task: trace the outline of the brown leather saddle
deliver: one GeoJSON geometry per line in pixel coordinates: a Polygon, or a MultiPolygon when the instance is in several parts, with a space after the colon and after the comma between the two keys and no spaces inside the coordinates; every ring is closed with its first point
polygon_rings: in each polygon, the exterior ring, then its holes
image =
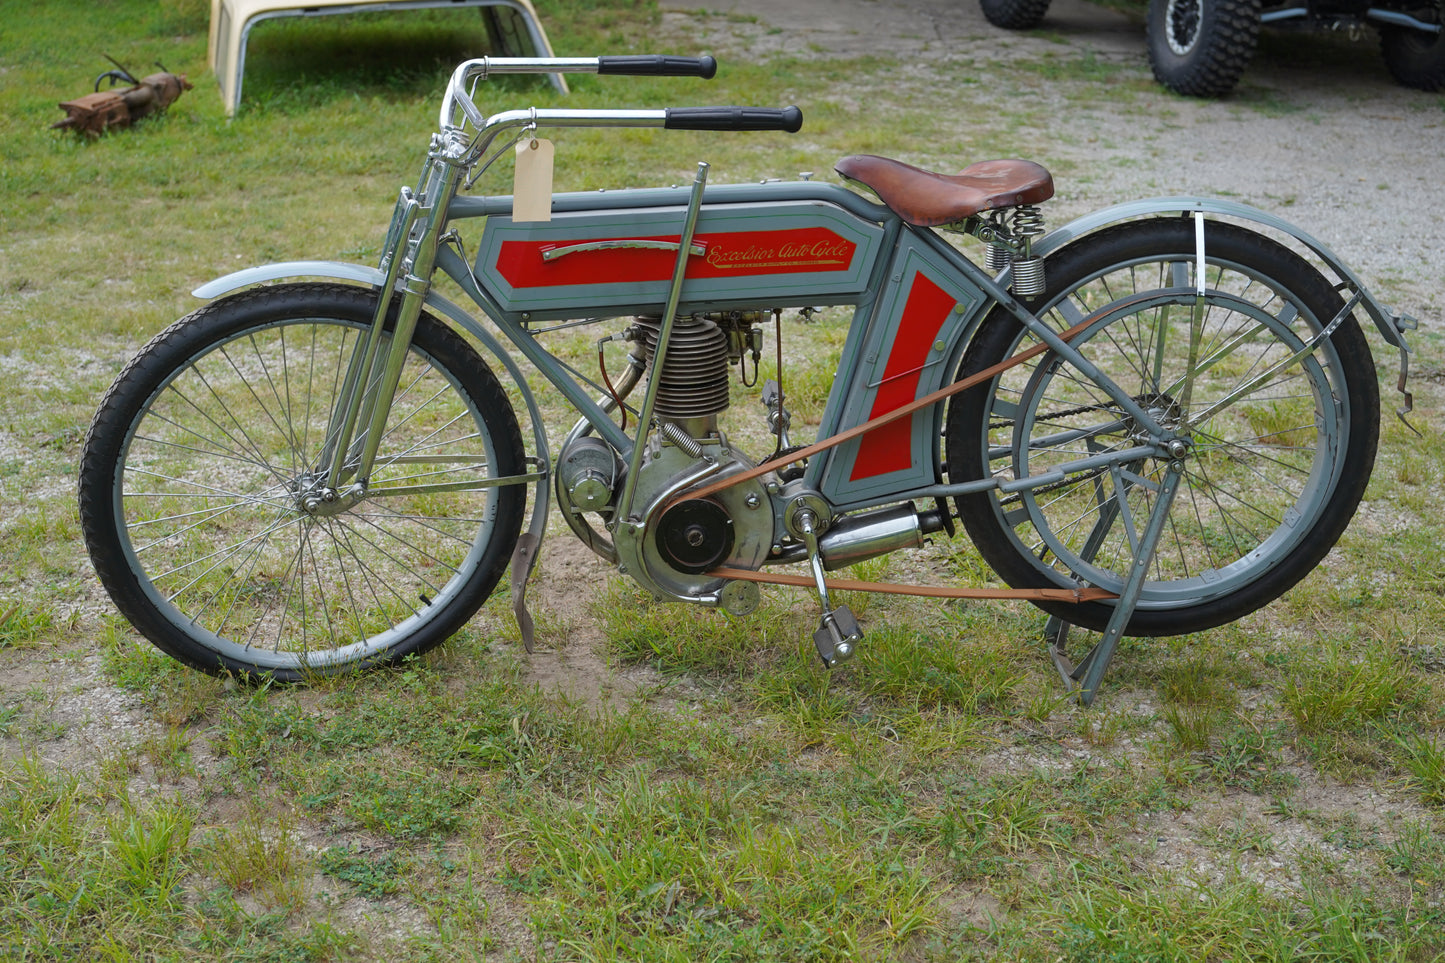
{"type": "Polygon", "coordinates": [[[1039,164],[1025,160],[1009,159],[978,162],[953,175],[935,173],[898,161],[874,155],[851,155],[838,162],[834,169],[842,176],[870,188],[882,202],[910,225],[929,227],[960,221],[984,211],[1039,203],[1053,197],[1054,188],[1051,174],[1039,164]]]}

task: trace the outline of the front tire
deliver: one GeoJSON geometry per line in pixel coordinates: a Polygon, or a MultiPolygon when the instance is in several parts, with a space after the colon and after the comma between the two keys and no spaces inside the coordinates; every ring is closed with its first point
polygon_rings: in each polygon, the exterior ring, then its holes
{"type": "Polygon", "coordinates": [[[105,397],[85,441],[79,483],[81,519],[89,552],[101,581],[124,616],[161,650],[202,671],[294,681],[314,675],[397,661],[443,642],[470,618],[498,583],[518,536],[526,499],[522,484],[487,487],[476,483],[523,473],[524,457],[516,418],[495,376],[467,343],[430,314],[419,319],[367,490],[359,500],[324,498],[326,433],[348,363],[369,330],[377,295],[369,289],[333,284],[292,284],[251,290],[211,303],[163,331],[130,362],[105,397]]]}
{"type": "MultiPolygon", "coordinates": [[[[1207,224],[1205,306],[1196,318],[1194,223],[1183,218],[1126,223],[1085,237],[1047,259],[1048,287],[1032,310],[1057,331],[1090,322],[1070,344],[1159,421],[1189,441],[1184,469],[1128,635],[1179,635],[1230,622],[1272,601],[1312,571],[1337,540],[1352,516],[1368,482],[1378,439],[1379,400],[1373,360],[1353,315],[1322,336],[1345,307],[1337,291],[1303,259],[1267,238],[1228,224],[1207,224]]],[[[1143,455],[1108,468],[1079,468],[1080,460],[1148,445],[1145,430],[1083,371],[1051,351],[951,400],[945,434],[950,482],[1046,476],[1041,484],[960,497],[957,509],[982,556],[1007,583],[1018,588],[1071,588],[1082,582],[1120,593],[1135,560],[1134,544],[1150,516],[1168,459],[1143,455]]],[[[961,376],[985,369],[1037,342],[1011,314],[997,308],[982,324],[962,363],[961,376]]],[[[1112,603],[1040,605],[1065,621],[1101,631],[1113,613],[1112,603]]]]}
{"type": "Polygon", "coordinates": [[[1146,29],[1149,61],[1156,79],[1168,89],[1187,96],[1216,97],[1229,93],[1238,82],[1254,54],[1260,28],[1260,0],[1150,0],[1146,29]]]}

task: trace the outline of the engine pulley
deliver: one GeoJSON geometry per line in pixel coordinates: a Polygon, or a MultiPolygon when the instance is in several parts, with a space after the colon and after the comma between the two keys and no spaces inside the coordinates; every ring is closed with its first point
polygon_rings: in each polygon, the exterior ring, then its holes
{"type": "Polygon", "coordinates": [[[689,499],[669,508],[659,519],[656,526],[656,546],[663,559],[677,570],[689,574],[700,574],[720,565],[732,555],[735,539],[733,521],[724,507],[711,499],[689,499]]]}

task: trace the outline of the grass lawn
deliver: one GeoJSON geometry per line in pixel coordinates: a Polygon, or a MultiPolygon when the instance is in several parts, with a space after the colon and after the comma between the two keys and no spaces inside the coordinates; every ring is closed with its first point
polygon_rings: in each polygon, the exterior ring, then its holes
{"type": "MultiPolygon", "coordinates": [[[[1440,340],[1422,330],[1414,363],[1418,436],[1394,419],[1394,359],[1381,352],[1382,451],[1361,513],[1324,565],[1280,601],[1236,624],[1185,637],[1124,641],[1099,702],[1085,710],[1068,699],[1043,650],[1041,614],[1024,606],[850,597],[868,632],[858,660],[830,675],[813,655],[814,606],[803,593],[770,590],[748,618],[655,604],[622,577],[602,571],[554,525],[532,597],[545,653],[524,655],[507,605],[491,605],[445,647],[398,669],[292,687],[248,688],[188,671],[155,651],[115,615],[84,557],[75,505],[76,456],[99,397],[139,345],[197,303],[187,292],[211,277],[265,261],[310,258],[374,262],[398,186],[415,175],[449,70],[486,43],[474,11],[373,15],[263,24],[252,36],[241,113],[228,122],[206,63],[207,7],[201,0],[57,0],[0,10],[0,663],[0,958],[17,960],[1088,960],[1433,960],[1445,958],[1445,650],[1440,340]],[[92,141],[46,128],[108,66],[102,51],[143,75],[155,60],[196,83],[166,115],[92,141]]],[[[817,51],[725,57],[717,81],[575,77],[569,100],[526,77],[492,82],[492,104],[609,107],[709,103],[802,104],[808,124],[800,136],[581,131],[558,135],[558,190],[678,183],[705,157],[717,183],[826,169],[842,154],[873,151],[945,168],[959,155],[1041,156],[1058,133],[1057,175],[1091,185],[1090,134],[1052,119],[1092,105],[1169,120],[1185,109],[1137,64],[1100,61],[1062,43],[1051,59],[944,57],[925,76],[890,54],[844,60],[817,51]]],[[[644,0],[538,2],[559,53],[684,52],[695,29],[768,36],[749,18],[663,12],[644,0]]],[[[864,577],[990,578],[963,539],[870,565],[864,577]]],[[[842,346],[838,320],[826,318],[796,331],[801,356],[825,359],[842,346]]],[[[1220,125],[1294,109],[1257,88],[1216,113],[1220,125]]],[[[1426,282],[1387,275],[1385,298],[1424,318],[1426,282]]],[[[799,422],[829,387],[818,373],[798,375],[799,422]]],[[[1420,117],[1439,125],[1445,101],[1420,95],[1420,117]]],[[[1146,157],[1126,166],[1144,183],[1163,165],[1146,157]]]]}

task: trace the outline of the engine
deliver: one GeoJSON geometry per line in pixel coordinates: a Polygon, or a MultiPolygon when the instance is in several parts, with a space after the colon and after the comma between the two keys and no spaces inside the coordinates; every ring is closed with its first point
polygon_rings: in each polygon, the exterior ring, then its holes
{"type": "MultiPolygon", "coordinates": [[[[647,520],[643,537],[633,540],[628,525],[619,533],[615,507],[625,485],[626,468],[608,444],[590,435],[569,438],[558,457],[557,496],[570,525],[600,554],[622,564],[634,576],[657,591],[675,597],[716,604],[723,581],[704,574],[717,567],[759,568],[776,540],[773,506],[762,480],[754,479],[725,489],[705,499],[685,499],[661,511],[680,491],[749,470],[755,463],[730,445],[719,424],[719,415],[728,408],[733,364],[752,354],[754,366],[759,352],[758,313],[728,313],[676,318],[660,371],[655,363],[661,317],[636,317],[624,335],[633,345],[634,375],[617,388],[622,397],[646,377],[657,381],[654,414],[658,427],[648,438],[633,497],[634,515],[647,520]],[[583,513],[597,513],[612,538],[580,527],[583,513]]],[[[727,606],[734,611],[746,610],[745,598],[727,606]]]]}
{"type": "MultiPolygon", "coordinates": [[[[810,558],[798,520],[805,514],[817,538],[818,559],[828,571],[899,549],[921,545],[927,533],[953,530],[943,507],[919,513],[910,502],[836,517],[824,499],[797,476],[770,474],[734,484],[703,498],[678,497],[690,490],[752,470],[756,464],[729,444],[718,418],[729,406],[730,365],[740,364],[745,386],[756,385],[760,312],[727,312],[676,319],[660,371],[655,363],[660,317],[636,317],[624,335],[634,346],[630,372],[612,392],[618,405],[646,377],[658,379],[654,409],[657,430],[648,433],[634,490],[631,518],[618,517],[617,504],[626,485],[627,469],[609,444],[589,434],[590,426],[581,422],[561,448],[556,475],[557,499],[570,526],[591,548],[659,596],[724,607],[736,615],[755,609],[759,596],[756,583],[708,575],[718,568],[756,570],[766,562],[802,562],[810,558]],[[600,517],[608,534],[597,533],[584,519],[588,514],[600,517]],[[751,355],[754,379],[746,378],[747,356],[751,355]]],[[[774,382],[761,391],[770,427],[786,447],[787,417],[774,382]]]]}

